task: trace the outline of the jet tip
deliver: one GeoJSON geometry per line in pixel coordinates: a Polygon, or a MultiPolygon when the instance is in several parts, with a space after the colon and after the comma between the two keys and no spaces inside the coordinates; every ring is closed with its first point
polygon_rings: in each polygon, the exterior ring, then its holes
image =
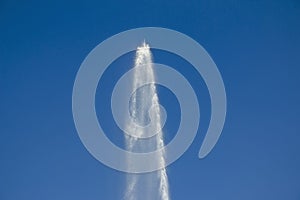
{"type": "Polygon", "coordinates": [[[146,50],[150,49],[149,45],[150,44],[146,43],[145,39],[144,39],[141,45],[136,48],[139,50],[143,50],[141,51],[146,50]]]}

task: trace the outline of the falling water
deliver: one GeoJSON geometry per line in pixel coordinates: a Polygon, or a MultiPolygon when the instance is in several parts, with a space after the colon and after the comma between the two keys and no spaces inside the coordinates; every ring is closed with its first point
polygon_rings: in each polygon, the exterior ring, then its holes
{"type": "MultiPolygon", "coordinates": [[[[125,200],[153,200],[157,199],[164,200],[169,200],[169,189],[167,173],[165,168],[164,168],[154,172],[142,174],[128,174],[126,180],[125,200]]],[[[130,114],[136,124],[144,126],[148,124],[152,121],[156,122],[155,127],[156,130],[161,130],[162,126],[161,121],[161,112],[155,84],[148,84],[136,90],[133,94],[129,103],[130,114]],[[155,110],[150,118],[148,112],[151,107],[155,110]]],[[[152,65],[152,55],[150,51],[149,45],[144,42],[141,46],[137,48],[135,62],[135,69],[138,67],[143,67],[143,70],[134,70],[133,87],[145,81],[155,82],[155,77],[152,65]]],[[[125,144],[128,151],[144,153],[145,152],[153,151],[164,146],[163,133],[162,131],[152,137],[146,139],[136,138],[125,134],[125,144]]],[[[163,152],[155,162],[161,162],[164,166],[165,160],[165,153],[163,152]]],[[[139,133],[131,127],[128,127],[130,131],[135,131],[137,135],[142,135],[146,133],[139,133]]],[[[127,160],[129,166],[130,160],[127,160]]]]}

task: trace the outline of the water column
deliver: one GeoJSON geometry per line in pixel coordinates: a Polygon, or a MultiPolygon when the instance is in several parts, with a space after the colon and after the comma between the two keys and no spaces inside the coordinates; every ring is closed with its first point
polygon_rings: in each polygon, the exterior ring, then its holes
{"type": "MultiPolygon", "coordinates": [[[[169,189],[167,173],[165,168],[154,172],[141,174],[127,174],[126,181],[126,187],[124,197],[125,200],[157,200],[155,199],[164,200],[169,200],[169,189]]],[[[152,119],[155,123],[155,130],[161,130],[162,126],[160,118],[161,112],[159,105],[159,101],[155,84],[148,84],[137,89],[133,94],[130,100],[129,105],[130,115],[133,119],[135,123],[141,126],[145,126],[151,122],[152,119]],[[153,109],[150,116],[148,111],[152,108],[153,109]]],[[[135,69],[142,67],[143,70],[135,70],[132,82],[134,86],[138,85],[143,82],[155,82],[155,75],[152,66],[152,56],[149,45],[144,42],[141,46],[137,48],[135,60],[135,69]]],[[[127,151],[142,153],[156,150],[164,146],[163,133],[162,131],[151,138],[143,138],[133,137],[125,134],[125,145],[127,151]]],[[[149,135],[147,133],[137,130],[133,127],[126,127],[130,132],[134,132],[136,136],[149,135]]],[[[164,166],[165,158],[165,153],[163,152],[154,162],[161,162],[164,166]]],[[[134,164],[127,160],[128,166],[134,164]]],[[[152,130],[146,129],[142,131],[154,131],[152,130]]]]}

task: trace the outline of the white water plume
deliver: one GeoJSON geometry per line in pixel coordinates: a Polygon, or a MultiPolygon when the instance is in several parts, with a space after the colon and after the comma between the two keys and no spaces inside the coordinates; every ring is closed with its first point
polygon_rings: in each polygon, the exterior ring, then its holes
{"type": "MultiPolygon", "coordinates": [[[[124,198],[126,200],[153,200],[157,199],[164,200],[170,200],[168,180],[166,169],[164,168],[154,172],[141,174],[128,174],[126,180],[126,188],[124,198]]],[[[161,117],[161,111],[159,106],[159,101],[155,84],[148,84],[137,89],[133,94],[129,103],[130,115],[135,120],[133,121],[141,126],[145,126],[153,120],[155,123],[155,130],[162,130],[161,117]],[[149,111],[152,108],[151,117],[149,111]]],[[[155,77],[152,65],[152,56],[149,45],[144,42],[141,46],[137,48],[134,68],[143,67],[143,70],[134,70],[133,87],[145,81],[150,82],[155,82],[155,77]]],[[[125,143],[127,151],[137,152],[142,153],[152,151],[159,149],[164,146],[163,132],[162,131],[150,138],[144,139],[133,137],[125,134],[125,143]]],[[[165,167],[165,152],[162,152],[160,156],[153,162],[159,162],[165,167]]],[[[136,136],[148,135],[146,132],[139,132],[133,127],[127,127],[129,130],[134,132],[136,136]]],[[[129,169],[132,164],[128,158],[127,163],[129,169]]],[[[149,131],[155,131],[153,130],[148,130],[149,131]]]]}

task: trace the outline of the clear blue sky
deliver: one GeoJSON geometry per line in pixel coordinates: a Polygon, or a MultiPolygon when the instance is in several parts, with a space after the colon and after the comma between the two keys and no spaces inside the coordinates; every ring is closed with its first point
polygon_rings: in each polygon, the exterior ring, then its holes
{"type": "MultiPolygon", "coordinates": [[[[300,104],[300,55],[300,2],[296,0],[241,1],[237,0],[211,1],[196,0],[186,1],[152,1],[55,1],[15,1],[1,0],[0,5],[0,200],[7,200],[100,200],[121,199],[124,187],[124,173],[108,168],[93,158],[82,145],[73,123],[71,103],[72,88],[76,73],[86,55],[98,44],[110,36],[128,29],[147,26],[155,26],[169,28],[185,33],[203,45],[217,64],[224,80],[228,99],[228,114],[222,136],[213,151],[203,160],[199,160],[197,156],[209,119],[209,100],[205,86],[200,77],[195,76],[188,63],[165,52],[154,51],[154,60],[171,65],[189,78],[194,86],[200,101],[202,119],[199,132],[193,144],[183,156],[168,168],[172,200],[196,199],[215,200],[223,199],[234,200],[300,200],[300,104]]],[[[176,130],[178,119],[178,103],[167,89],[159,88],[161,101],[172,114],[165,129],[168,138],[172,140],[172,133],[176,130]]],[[[115,131],[116,127],[111,121],[108,106],[101,110],[101,103],[97,103],[98,114],[107,116],[106,128],[115,131]]],[[[117,69],[118,63],[131,65],[133,55],[129,55],[114,62],[110,69],[117,69]]],[[[107,72],[106,79],[113,81],[120,75],[121,71],[107,72]]],[[[121,143],[120,135],[110,135],[111,139],[117,143],[121,143]]],[[[109,86],[104,92],[108,96],[109,86]]]]}

